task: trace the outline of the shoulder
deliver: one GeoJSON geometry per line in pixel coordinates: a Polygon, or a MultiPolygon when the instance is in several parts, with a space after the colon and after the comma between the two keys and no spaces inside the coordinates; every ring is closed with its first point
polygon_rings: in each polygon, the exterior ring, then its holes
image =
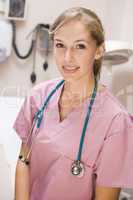
{"type": "Polygon", "coordinates": [[[55,78],[53,79],[47,80],[38,84],[31,89],[31,93],[38,92],[36,91],[43,92],[44,92],[48,89],[50,89],[54,87],[54,85],[55,87],[57,83],[63,79],[60,77],[59,78],[55,78]]]}
{"type": "Polygon", "coordinates": [[[110,90],[106,87],[105,88],[104,93],[105,94],[101,95],[102,99],[102,108],[103,118],[102,118],[105,124],[105,120],[107,125],[108,123],[108,127],[110,130],[110,134],[108,135],[116,134],[114,133],[121,132],[121,134],[124,130],[129,129],[131,128],[133,131],[133,123],[127,110],[121,103],[116,96],[114,96],[110,90]]]}
{"type": "Polygon", "coordinates": [[[102,91],[100,95],[101,99],[100,97],[99,99],[101,103],[102,109],[105,115],[107,115],[111,117],[112,118],[113,118],[121,113],[126,114],[124,115],[129,115],[129,114],[126,108],[122,104],[119,100],[117,96],[114,95],[110,89],[106,86],[105,85],[103,90],[102,88],[102,91]]]}
{"type": "Polygon", "coordinates": [[[51,90],[55,88],[54,87],[63,79],[59,77],[60,78],[57,78],[45,81],[40,83],[36,85],[32,88],[27,96],[26,100],[30,102],[32,102],[37,105],[38,108],[44,101],[44,100],[51,90]]]}
{"type": "Polygon", "coordinates": [[[33,95],[39,94],[43,96],[44,96],[52,89],[57,85],[55,84],[59,84],[57,83],[63,79],[60,77],[58,78],[47,80],[38,84],[31,89],[29,95],[31,96],[35,96],[33,95]]]}

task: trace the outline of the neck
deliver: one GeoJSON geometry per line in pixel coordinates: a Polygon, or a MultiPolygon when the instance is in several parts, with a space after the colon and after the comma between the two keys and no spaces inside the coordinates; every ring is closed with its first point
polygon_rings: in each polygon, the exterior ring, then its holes
{"type": "Polygon", "coordinates": [[[68,81],[66,79],[64,86],[64,92],[71,94],[73,96],[77,95],[76,96],[83,99],[91,95],[94,87],[95,82],[94,77],[95,76],[85,76],[87,77],[83,77],[85,78],[83,79],[68,81]]]}

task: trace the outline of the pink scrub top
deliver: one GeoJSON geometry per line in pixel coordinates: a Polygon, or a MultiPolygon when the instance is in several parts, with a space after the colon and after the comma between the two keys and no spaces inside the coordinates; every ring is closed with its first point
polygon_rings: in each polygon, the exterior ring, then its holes
{"type": "MultiPolygon", "coordinates": [[[[126,110],[112,94],[106,86],[102,91],[97,93],[93,107],[89,124],[87,128],[81,160],[84,162],[85,168],[85,173],[83,177],[79,178],[70,173],[72,163],[76,158],[79,146],[80,138],[90,99],[89,98],[82,103],[77,108],[73,109],[63,121],[60,121],[59,113],[58,102],[63,86],[63,84],[52,97],[44,113],[44,115],[39,132],[34,140],[32,152],[30,158],[30,200],[90,200],[94,199],[94,193],[96,185],[110,187],[133,188],[133,124],[126,110]]],[[[35,111],[42,105],[51,91],[61,79],[54,79],[40,84],[34,88],[26,99],[15,121],[14,128],[24,143],[26,141],[32,122],[35,111]]]]}

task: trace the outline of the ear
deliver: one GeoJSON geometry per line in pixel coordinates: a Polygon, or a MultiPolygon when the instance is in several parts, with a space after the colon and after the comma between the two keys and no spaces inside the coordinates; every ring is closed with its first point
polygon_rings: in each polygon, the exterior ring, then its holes
{"type": "Polygon", "coordinates": [[[105,43],[103,43],[98,47],[97,48],[95,55],[95,60],[97,60],[101,58],[102,57],[103,57],[105,50],[105,43]]]}

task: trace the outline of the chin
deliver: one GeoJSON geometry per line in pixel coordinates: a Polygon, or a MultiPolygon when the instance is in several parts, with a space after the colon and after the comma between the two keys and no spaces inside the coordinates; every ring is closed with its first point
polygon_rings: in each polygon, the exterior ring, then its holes
{"type": "Polygon", "coordinates": [[[79,77],[75,76],[65,76],[62,74],[63,79],[67,82],[73,82],[78,81],[79,77]]]}

